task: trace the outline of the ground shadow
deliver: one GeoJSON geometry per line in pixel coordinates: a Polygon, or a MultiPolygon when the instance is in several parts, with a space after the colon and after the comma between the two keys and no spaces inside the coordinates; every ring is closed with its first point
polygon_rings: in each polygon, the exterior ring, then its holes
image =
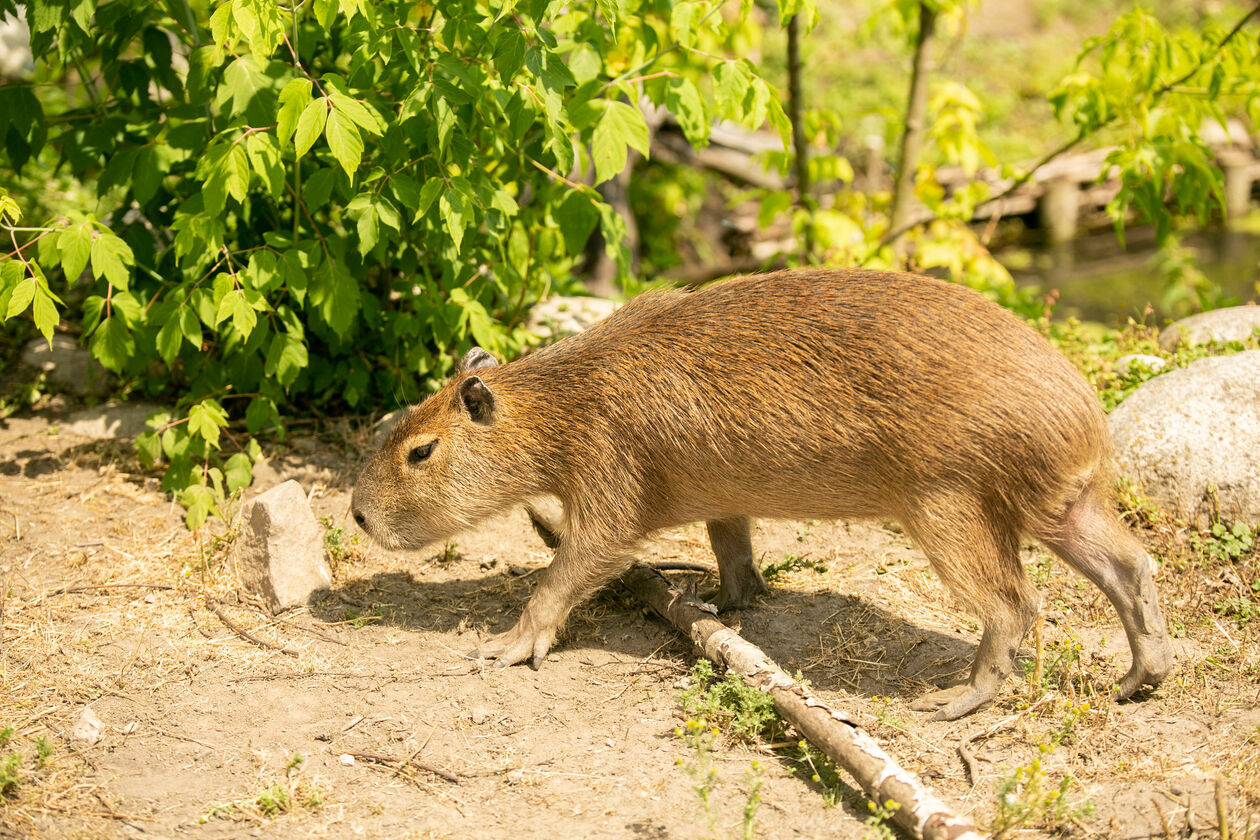
{"type": "MultiPolygon", "coordinates": [[[[820,691],[866,697],[885,696],[909,700],[936,687],[952,684],[965,677],[976,648],[971,637],[927,628],[855,594],[774,589],[750,608],[721,617],[792,674],[798,671],[820,691]]],[[[346,582],[311,602],[311,616],[326,624],[362,622],[408,630],[444,633],[473,629],[484,635],[510,630],[532,592],[537,572],[519,575],[515,567],[476,578],[429,581],[408,570],[384,572],[346,582]]],[[[615,583],[575,610],[553,650],[596,646],[616,655],[643,656],[662,641],[662,628],[677,636],[679,653],[691,651],[687,640],[655,615],[645,618],[646,609],[615,583]]],[[[675,584],[686,588],[686,582],[675,577],[675,584]]]]}

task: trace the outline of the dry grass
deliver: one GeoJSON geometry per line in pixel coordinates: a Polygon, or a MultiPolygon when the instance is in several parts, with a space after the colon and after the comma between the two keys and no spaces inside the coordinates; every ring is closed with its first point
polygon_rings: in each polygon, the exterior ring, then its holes
{"type": "MultiPolygon", "coordinates": [[[[0,836],[97,837],[129,824],[142,829],[159,814],[119,800],[102,763],[102,750],[142,737],[228,754],[224,742],[170,727],[161,711],[172,686],[284,684],[378,687],[417,680],[413,664],[391,652],[410,624],[449,633],[501,631],[514,619],[547,555],[534,543],[513,545],[481,565],[486,580],[414,594],[414,576],[455,561],[442,554],[421,564],[356,546],[337,566],[338,594],[317,613],[301,609],[273,619],[238,598],[229,527],[191,535],[122,451],[57,453],[58,468],[25,485],[30,496],[3,509],[17,511],[23,540],[0,512],[0,726],[14,729],[0,756],[20,754],[16,785],[0,798],[0,836]],[[134,718],[111,717],[101,744],[85,745],[69,737],[83,708],[105,698],[129,701],[134,718]],[[30,523],[39,509],[82,518],[81,539],[36,547],[30,523]],[[375,625],[379,647],[349,646],[344,642],[363,625],[375,625]],[[43,763],[37,760],[39,738],[55,747],[43,763]],[[213,608],[262,644],[251,642],[226,624],[213,608]]],[[[1134,517],[1161,564],[1159,584],[1179,652],[1178,671],[1139,704],[1114,705],[1107,695],[1129,656],[1110,606],[1095,589],[1033,549],[1026,561],[1043,593],[1042,644],[1026,640],[1027,674],[1013,679],[996,706],[959,725],[930,725],[907,707],[916,694],[965,676],[978,627],[947,595],[918,552],[896,537],[881,536],[878,548],[804,534],[792,551],[811,551],[827,570],[795,569],[777,578],[768,606],[734,618],[787,667],[801,669],[823,694],[864,716],[907,766],[939,776],[939,787],[986,819],[994,813],[994,788],[1008,772],[1041,757],[1050,777],[1074,776],[1073,796],[1095,800],[1101,816],[1060,825],[1069,836],[1122,836],[1130,811],[1163,821],[1172,836],[1190,826],[1210,837],[1218,824],[1214,780],[1222,779],[1224,816],[1238,838],[1260,802],[1260,621],[1220,611],[1220,604],[1247,592],[1258,576],[1256,555],[1225,561],[1196,548],[1186,527],[1134,504],[1134,517]],[[1061,734],[1071,709],[1090,706],[1048,752],[1038,750],[1061,734]],[[965,746],[975,778],[964,778],[957,745],[965,746]]],[[[210,817],[251,823],[314,820],[305,804],[315,789],[321,801],[349,806],[332,781],[284,767],[291,757],[272,750],[257,752],[231,797],[204,803],[210,817]],[[296,806],[271,810],[258,797],[280,784],[296,806]]],[[[567,713],[590,715],[671,684],[689,657],[680,639],[643,660],[602,653],[585,664],[589,696],[567,713]]],[[[453,736],[467,742],[465,773],[544,799],[552,780],[580,780],[594,791],[614,782],[563,766],[531,766],[509,745],[485,742],[485,726],[464,709],[453,736]]],[[[613,591],[576,610],[562,640],[611,641],[624,633],[625,597],[613,591]]],[[[478,807],[439,777],[390,766],[375,773],[381,784],[405,784],[453,807],[478,807]]],[[[702,530],[691,528],[664,537],[647,552],[654,559],[710,562],[702,530]]],[[[507,732],[564,733],[566,726],[546,704],[491,725],[507,732]]],[[[398,763],[424,747],[425,726],[412,721],[389,736],[387,757],[398,763]]],[[[433,679],[476,670],[453,655],[433,679]]]]}

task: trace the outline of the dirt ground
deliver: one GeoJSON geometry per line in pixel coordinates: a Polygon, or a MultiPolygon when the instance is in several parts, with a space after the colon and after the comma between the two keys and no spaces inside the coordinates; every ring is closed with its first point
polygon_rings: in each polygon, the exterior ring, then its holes
{"type": "MultiPolygon", "coordinates": [[[[230,531],[220,521],[194,536],[125,443],[101,443],[58,432],[55,419],[0,419],[0,730],[14,729],[0,756],[19,755],[14,782],[0,798],[0,837],[512,837],[739,837],[753,779],[761,781],[756,837],[884,837],[855,789],[818,780],[791,738],[777,748],[724,736],[714,743],[716,832],[701,811],[678,698],[696,658],[685,640],[614,587],[577,611],[543,668],[484,669],[459,656],[514,621],[549,556],[519,510],[429,552],[393,553],[358,545],[335,565],[333,591],[274,620],[238,600],[230,531]],[[105,726],[93,745],[70,735],[89,705],[105,726]],[[214,603],[236,626],[293,655],[246,641],[209,608],[214,603]]],[[[800,670],[820,695],[867,726],[894,756],[984,826],[1001,818],[999,784],[1024,768],[1006,808],[1037,801],[1050,809],[1012,827],[1010,836],[1141,837],[1218,836],[1217,787],[1233,838],[1260,825],[1260,649],[1257,623],[1214,613],[1222,592],[1254,576],[1254,565],[1164,562],[1160,580],[1180,662],[1174,677],[1136,702],[1113,704],[1106,694],[1129,660],[1116,615],[1097,591],[1030,546],[1027,565],[1043,592],[1042,675],[1012,678],[996,704],[956,723],[935,723],[908,708],[917,694],[963,677],[978,637],[977,624],[946,595],[919,552],[894,528],[868,524],[762,523],[754,540],[766,566],[794,555],[810,562],[775,577],[770,595],[754,608],[726,619],[789,670],[800,670]],[[1064,774],[1071,774],[1061,802],[1054,798],[1064,774]]],[[[290,477],[302,482],[318,514],[345,526],[352,478],[368,439],[367,431],[342,427],[296,441],[259,467],[252,495],[290,477]]],[[[701,527],[663,534],[641,552],[646,560],[711,561],[701,527]]],[[[1149,536],[1160,555],[1183,537],[1171,526],[1149,536]]],[[[1032,669],[1038,644],[1030,636],[1023,651],[1032,669]]]]}

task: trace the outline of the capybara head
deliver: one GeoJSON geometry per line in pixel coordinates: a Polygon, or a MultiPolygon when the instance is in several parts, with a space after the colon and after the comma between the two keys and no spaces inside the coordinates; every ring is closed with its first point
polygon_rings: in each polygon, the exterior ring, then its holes
{"type": "Polygon", "coordinates": [[[494,456],[494,428],[500,418],[495,396],[477,372],[494,368],[498,363],[484,350],[475,347],[463,357],[455,378],[444,388],[407,412],[396,424],[385,444],[376,452],[360,472],[351,498],[354,521],[368,534],[388,549],[418,548],[429,542],[447,539],[499,509],[504,469],[494,456]]]}

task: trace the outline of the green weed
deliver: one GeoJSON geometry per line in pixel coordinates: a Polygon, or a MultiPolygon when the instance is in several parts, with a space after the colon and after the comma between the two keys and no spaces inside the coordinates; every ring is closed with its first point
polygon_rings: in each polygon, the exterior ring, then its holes
{"type": "Polygon", "coordinates": [[[678,697],[687,720],[702,719],[722,723],[724,728],[742,740],[752,742],[762,738],[771,741],[783,734],[786,726],[779,716],[769,695],[746,685],[737,675],[729,674],[719,679],[709,660],[701,659],[693,667],[690,686],[678,697]]]}
{"type": "Polygon", "coordinates": [[[334,526],[332,516],[324,516],[319,519],[325,530],[325,547],[334,573],[342,564],[361,560],[363,555],[362,549],[359,545],[359,534],[350,535],[347,539],[345,528],[334,526]]]}
{"type": "Polygon", "coordinates": [[[893,800],[888,800],[883,805],[879,805],[874,802],[868,802],[867,806],[872,814],[864,821],[867,828],[862,840],[897,840],[897,836],[894,832],[890,824],[893,815],[900,808],[900,804],[893,800]]]}
{"type": "Polygon", "coordinates": [[[38,768],[43,768],[46,764],[54,751],[54,747],[51,741],[45,737],[41,736],[36,739],[35,743],[37,754],[36,763],[38,768]]]}
{"type": "Polygon", "coordinates": [[[1251,554],[1255,549],[1256,529],[1240,521],[1216,521],[1207,532],[1192,535],[1190,540],[1193,550],[1201,556],[1207,565],[1231,563],[1251,554]]]}
{"type": "Polygon", "coordinates": [[[1074,705],[1069,703],[1061,725],[1038,745],[1038,755],[1028,763],[1017,767],[998,782],[996,788],[997,812],[992,823],[988,828],[995,838],[1001,838],[1018,829],[1035,827],[1047,831],[1055,831],[1068,823],[1092,815],[1094,808],[1091,800],[1074,801],[1068,796],[1077,783],[1071,773],[1065,772],[1057,784],[1050,779],[1042,763],[1042,758],[1049,755],[1071,735],[1077,722],[1090,708],[1088,704],[1074,705]]]}
{"type": "Polygon", "coordinates": [[[783,574],[800,569],[812,570],[818,573],[827,573],[827,566],[820,561],[814,560],[807,554],[801,555],[787,554],[783,561],[770,564],[762,570],[763,578],[768,582],[772,582],[783,574]]]}
{"type": "Polygon", "coordinates": [[[16,789],[20,781],[20,772],[21,756],[16,753],[11,753],[0,760],[0,796],[8,795],[16,789]]]}

